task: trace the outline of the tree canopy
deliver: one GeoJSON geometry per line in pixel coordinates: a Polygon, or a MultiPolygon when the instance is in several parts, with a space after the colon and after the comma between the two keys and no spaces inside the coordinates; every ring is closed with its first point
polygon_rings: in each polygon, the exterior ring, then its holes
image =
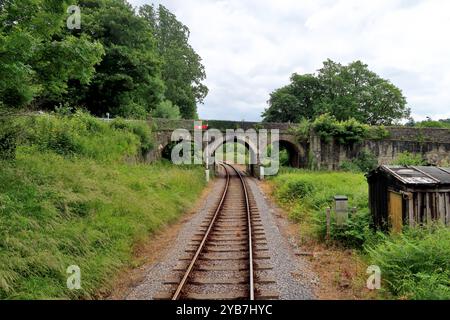
{"type": "Polygon", "coordinates": [[[66,22],[70,14],[66,11],[72,0],[5,0],[0,2],[0,104],[11,110],[21,108],[52,110],[61,105],[73,108],[82,106],[95,115],[104,116],[107,112],[112,116],[143,118],[153,114],[174,117],[196,118],[197,103],[202,103],[207,93],[207,89],[202,82],[205,78],[205,71],[200,58],[189,44],[189,29],[164,7],[144,6],[137,13],[126,0],[79,0],[77,3],[81,10],[81,29],[68,30],[66,22]]]}
{"type": "Polygon", "coordinates": [[[406,100],[401,91],[390,82],[380,77],[375,73],[369,70],[368,66],[359,61],[354,62],[345,66],[327,59],[317,74],[292,75],[290,84],[272,92],[268,101],[269,106],[263,114],[265,122],[298,122],[303,119],[312,120],[323,114],[327,113],[342,121],[353,118],[360,122],[372,125],[389,125],[409,116],[410,112],[406,105],[406,100]]]}

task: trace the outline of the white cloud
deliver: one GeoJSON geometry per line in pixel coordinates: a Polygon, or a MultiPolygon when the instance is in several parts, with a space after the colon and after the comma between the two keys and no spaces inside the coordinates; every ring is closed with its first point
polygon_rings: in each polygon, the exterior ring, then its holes
{"type": "MultiPolygon", "coordinates": [[[[316,71],[327,58],[344,63],[359,59],[369,64],[370,68],[402,89],[416,118],[423,119],[427,116],[438,118],[450,117],[450,42],[446,39],[450,25],[450,0],[385,0],[371,1],[349,0],[194,0],[161,0],[156,2],[164,5],[177,15],[191,30],[191,44],[203,59],[208,78],[206,82],[210,90],[204,105],[199,106],[200,117],[207,119],[259,120],[271,91],[289,82],[290,75],[294,72],[311,73],[316,71]]],[[[150,0],[130,0],[134,6],[153,2],[150,0]]]]}

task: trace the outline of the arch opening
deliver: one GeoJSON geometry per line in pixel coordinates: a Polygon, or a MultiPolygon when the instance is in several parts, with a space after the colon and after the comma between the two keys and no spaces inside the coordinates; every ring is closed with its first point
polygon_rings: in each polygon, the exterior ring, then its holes
{"type": "Polygon", "coordinates": [[[257,165],[256,161],[257,157],[256,153],[253,149],[247,142],[236,139],[232,140],[224,140],[214,148],[211,153],[214,157],[216,162],[220,160],[233,164],[239,165],[245,168],[248,174],[254,176],[256,175],[257,165]]]}
{"type": "MultiPolygon", "coordinates": [[[[278,156],[280,167],[285,167],[300,168],[306,167],[306,158],[305,153],[303,148],[289,141],[285,140],[280,140],[276,142],[280,143],[279,144],[278,156]]],[[[273,148],[273,142],[269,147],[269,148],[273,148]]]]}
{"type": "MultiPolygon", "coordinates": [[[[201,148],[198,144],[193,141],[189,140],[184,140],[180,139],[179,141],[173,141],[168,143],[161,151],[161,155],[162,159],[172,162],[173,161],[172,156],[172,152],[174,148],[178,145],[184,146],[188,150],[190,150],[187,156],[187,160],[188,158],[192,164],[200,162],[201,164],[202,159],[201,148]]],[[[181,159],[185,156],[183,152],[184,148],[180,148],[178,155],[181,159]]]]}

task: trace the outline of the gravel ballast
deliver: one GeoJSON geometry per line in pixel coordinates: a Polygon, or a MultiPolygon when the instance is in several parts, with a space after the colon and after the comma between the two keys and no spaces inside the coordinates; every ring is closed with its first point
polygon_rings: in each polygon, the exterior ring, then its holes
{"type": "MultiPolygon", "coordinates": [[[[286,222],[276,217],[275,213],[278,209],[266,199],[258,184],[257,179],[249,178],[247,182],[256,202],[264,229],[273,268],[271,275],[275,277],[276,282],[275,286],[279,294],[279,298],[283,300],[305,300],[314,299],[312,284],[315,280],[315,276],[309,269],[307,262],[301,257],[295,255],[295,244],[285,237],[280,230],[286,222]]],[[[173,272],[174,268],[180,264],[178,259],[184,255],[193,234],[198,233],[199,227],[210,212],[214,211],[226,179],[220,177],[213,181],[210,195],[203,201],[198,212],[183,225],[176,240],[160,261],[146,266],[142,270],[145,274],[143,281],[133,288],[129,292],[124,298],[131,300],[151,300],[156,298],[161,292],[166,290],[167,286],[164,282],[173,272]]]]}

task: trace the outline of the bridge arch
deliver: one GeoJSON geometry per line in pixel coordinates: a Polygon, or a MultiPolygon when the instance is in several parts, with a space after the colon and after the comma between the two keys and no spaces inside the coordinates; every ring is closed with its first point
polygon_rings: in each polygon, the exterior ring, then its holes
{"type": "MultiPolygon", "coordinates": [[[[280,156],[282,155],[284,150],[287,154],[287,163],[290,167],[297,168],[305,168],[307,165],[307,158],[306,147],[302,145],[296,141],[292,141],[292,139],[287,138],[281,137],[277,140],[272,142],[268,142],[267,148],[272,148],[274,143],[279,143],[279,150],[280,156]]],[[[282,159],[279,160],[282,161],[282,159]]]]}
{"type": "MultiPolygon", "coordinates": [[[[225,135],[220,138],[212,142],[209,146],[209,150],[205,150],[205,157],[208,151],[210,156],[214,157],[215,161],[217,161],[216,156],[217,151],[222,148],[223,151],[227,144],[236,144],[244,146],[248,153],[249,159],[249,163],[246,164],[247,172],[253,176],[257,175],[257,171],[259,166],[258,152],[257,143],[257,139],[253,140],[244,135],[225,135]]],[[[233,149],[233,154],[237,151],[233,149]]],[[[227,159],[219,159],[222,160],[229,160],[227,159]]]]}
{"type": "MultiPolygon", "coordinates": [[[[192,163],[194,163],[194,159],[198,159],[198,161],[202,162],[202,154],[201,150],[202,146],[192,139],[180,139],[177,141],[169,141],[164,145],[162,146],[161,153],[161,158],[167,160],[172,161],[172,152],[174,147],[180,144],[182,145],[186,145],[186,149],[190,150],[190,155],[192,163]]],[[[182,150],[179,151],[179,156],[182,157],[184,156],[182,150]]]]}

